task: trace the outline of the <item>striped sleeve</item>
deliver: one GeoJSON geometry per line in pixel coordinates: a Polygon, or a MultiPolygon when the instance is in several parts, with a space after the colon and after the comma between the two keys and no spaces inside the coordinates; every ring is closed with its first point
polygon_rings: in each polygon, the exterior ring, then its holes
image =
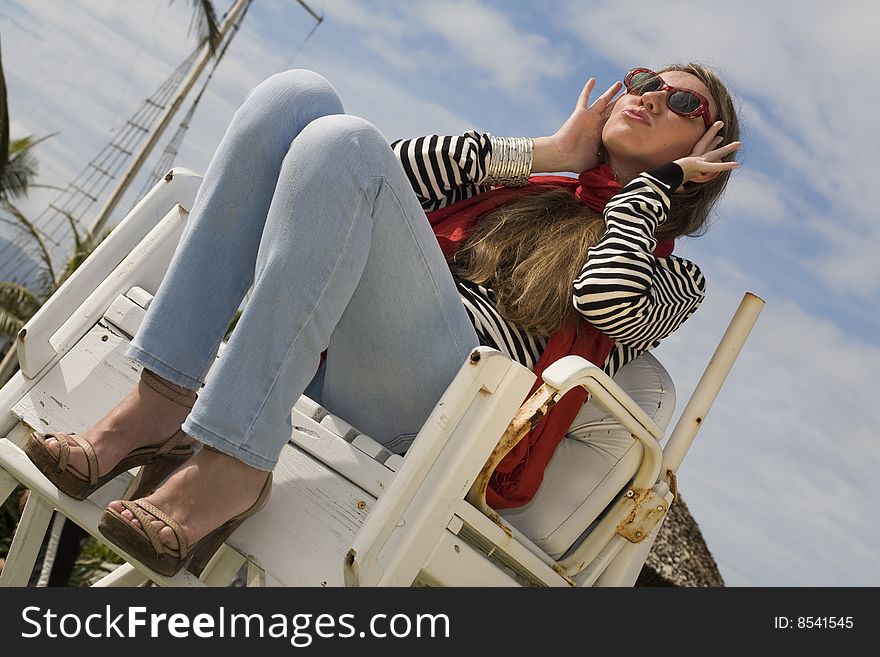
{"type": "Polygon", "coordinates": [[[470,131],[460,136],[443,136],[433,135],[394,141],[391,145],[424,209],[428,211],[436,210],[458,201],[488,190],[489,186],[481,184],[485,178],[491,153],[489,135],[470,131]]]}
{"type": "Polygon", "coordinates": [[[705,279],[696,264],[676,256],[659,258],[653,255],[657,242],[655,235],[656,227],[665,220],[669,209],[669,193],[681,184],[683,173],[678,165],[670,163],[635,178],[614,197],[605,208],[606,231],[597,244],[589,250],[588,259],[574,283],[574,306],[591,324],[620,344],[640,351],[652,348],[681,325],[699,306],[705,296],[705,279]]]}

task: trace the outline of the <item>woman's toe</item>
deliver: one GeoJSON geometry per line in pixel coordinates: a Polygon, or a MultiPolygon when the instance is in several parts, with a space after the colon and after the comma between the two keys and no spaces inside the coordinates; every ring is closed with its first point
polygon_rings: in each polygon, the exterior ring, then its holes
{"type": "MultiPolygon", "coordinates": [[[[173,549],[177,549],[178,545],[177,537],[172,529],[161,520],[155,519],[149,522],[157,532],[160,539],[164,544],[173,549]]],[[[108,506],[117,513],[125,520],[138,529],[142,529],[142,525],[135,515],[119,501],[113,501],[108,506]]]]}
{"type": "Polygon", "coordinates": [[[158,530],[158,534],[160,541],[168,547],[173,549],[177,549],[179,544],[175,533],[171,527],[160,521],[152,521],[154,528],[158,530]]]}
{"type": "Polygon", "coordinates": [[[109,503],[108,508],[112,510],[136,528],[141,529],[140,523],[134,515],[123,505],[121,501],[113,501],[109,503]]]}
{"type": "Polygon", "coordinates": [[[127,509],[125,509],[121,514],[124,519],[129,522],[134,526],[139,529],[141,529],[141,525],[139,521],[135,515],[127,509]]]}

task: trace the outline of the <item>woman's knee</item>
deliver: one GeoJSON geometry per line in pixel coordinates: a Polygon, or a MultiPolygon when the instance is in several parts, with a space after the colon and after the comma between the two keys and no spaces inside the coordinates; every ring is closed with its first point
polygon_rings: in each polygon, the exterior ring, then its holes
{"type": "Polygon", "coordinates": [[[292,145],[292,149],[304,148],[314,156],[323,157],[333,161],[343,161],[348,158],[357,157],[369,161],[380,159],[375,156],[380,153],[391,152],[388,142],[379,130],[368,121],[358,116],[346,115],[327,115],[314,120],[305,127],[292,145]]]}
{"type": "Polygon", "coordinates": [[[329,81],[316,72],[305,69],[294,69],[274,74],[264,80],[251,90],[236,113],[235,120],[256,123],[275,120],[298,123],[300,128],[316,118],[327,115],[344,113],[344,109],[338,94],[329,81]]]}

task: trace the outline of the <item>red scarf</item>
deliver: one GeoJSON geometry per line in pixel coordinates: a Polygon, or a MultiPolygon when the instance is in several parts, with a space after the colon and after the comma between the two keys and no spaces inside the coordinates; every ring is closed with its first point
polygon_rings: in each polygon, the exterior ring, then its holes
{"type": "MultiPolygon", "coordinates": [[[[473,232],[481,218],[506,203],[533,194],[560,188],[569,188],[586,205],[601,213],[607,203],[622,187],[609,167],[601,165],[581,174],[578,179],[559,176],[540,176],[530,178],[528,185],[520,188],[499,188],[467,199],[427,214],[444,255],[451,256],[473,232]]],[[[503,459],[492,476],[487,493],[487,502],[495,509],[518,507],[530,501],[540,487],[545,469],[587,397],[587,392],[580,386],[561,397],[551,413],[547,414],[503,459]]],[[[614,345],[613,341],[583,319],[578,317],[577,322],[571,322],[555,331],[551,336],[533,371],[538,376],[529,396],[543,383],[541,374],[550,364],[567,355],[578,355],[602,367],[614,345]],[[581,328],[579,336],[577,330],[578,322],[581,328]]],[[[654,252],[659,258],[672,253],[673,240],[659,242],[654,252]]]]}

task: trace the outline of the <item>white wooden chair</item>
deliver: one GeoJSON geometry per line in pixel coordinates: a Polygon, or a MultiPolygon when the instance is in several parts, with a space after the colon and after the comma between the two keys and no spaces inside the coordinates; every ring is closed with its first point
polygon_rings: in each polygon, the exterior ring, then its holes
{"type": "MultiPolygon", "coordinates": [[[[674,405],[674,391],[666,371],[648,354],[623,368],[613,381],[599,368],[578,357],[563,358],[545,371],[543,387],[520,408],[535,375],[493,349],[476,348],[440,401],[404,458],[390,453],[379,444],[303,396],[293,408],[294,431],[275,472],[273,492],[267,507],[243,525],[198,578],[185,570],[171,579],[160,576],[133,560],[104,578],[98,585],[132,585],[148,579],[163,585],[229,584],[246,563],[249,585],[320,586],[355,585],[633,585],[674,494],[676,469],[763,304],[749,294],[664,450],[659,446],[674,405]],[[497,514],[485,504],[485,483],[505,450],[495,449],[527,431],[529,418],[573,386],[584,385],[593,395],[547,469],[540,493],[527,506],[497,514]]],[[[0,394],[0,499],[5,499],[21,481],[31,492],[0,579],[2,585],[26,584],[54,508],[102,541],[96,525],[106,503],[122,495],[132,475],[124,474],[81,503],[62,495],[37,470],[18,448],[32,429],[82,431],[113,407],[138,379],[139,367],[123,355],[172,257],[200,180],[194,173],[176,168],[136,207],[20,333],[17,343],[21,370],[0,390],[0,394]]]]}

